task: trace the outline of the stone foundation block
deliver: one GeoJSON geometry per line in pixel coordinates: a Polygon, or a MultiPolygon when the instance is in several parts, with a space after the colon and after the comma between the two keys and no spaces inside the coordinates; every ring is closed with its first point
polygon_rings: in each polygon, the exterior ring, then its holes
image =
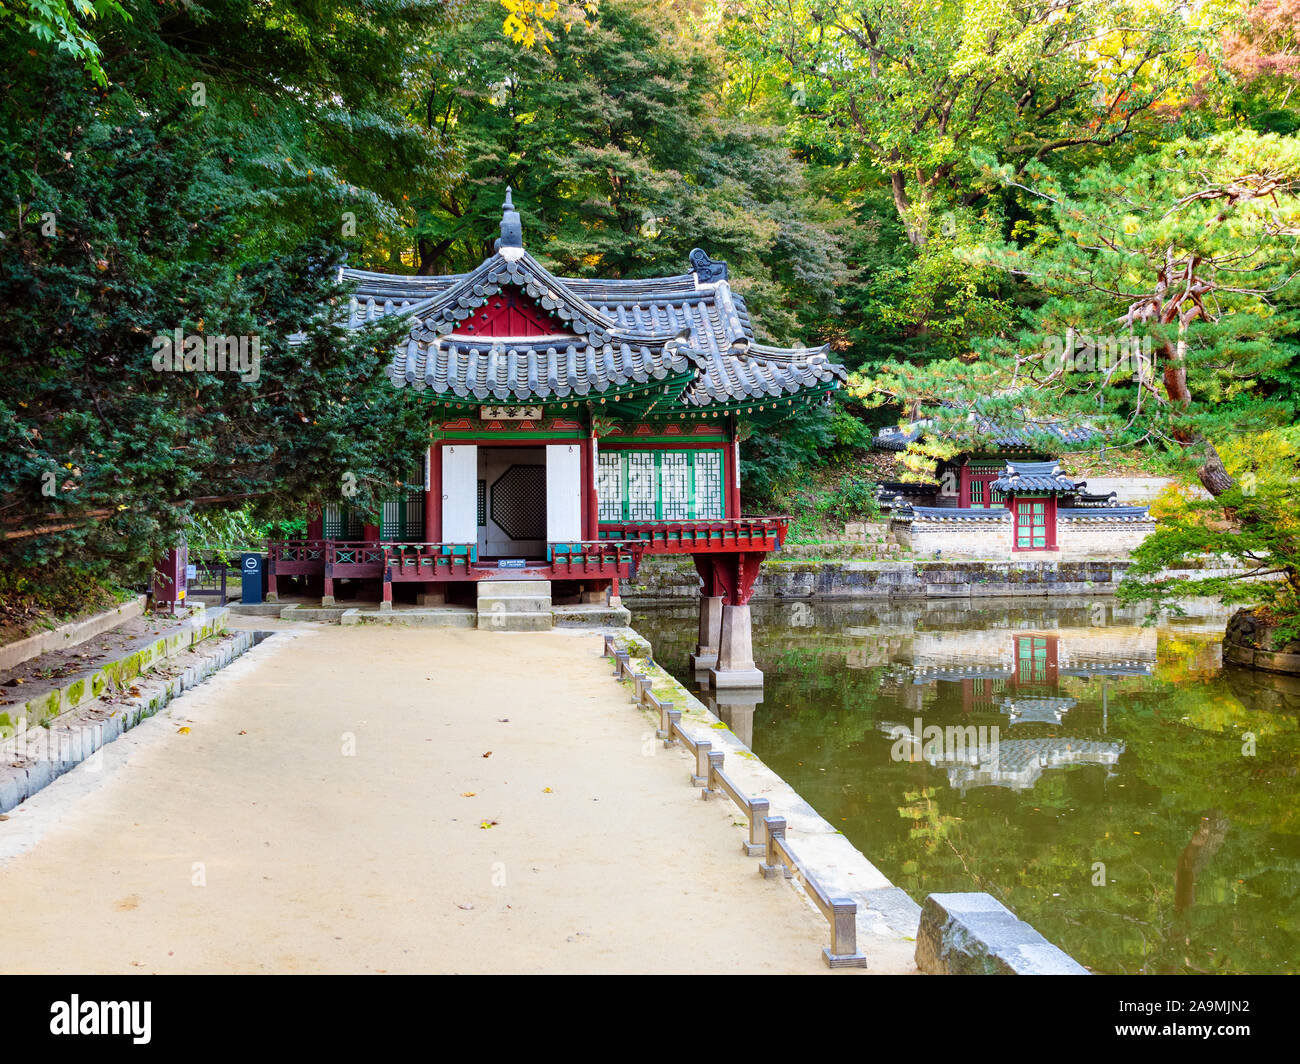
{"type": "Polygon", "coordinates": [[[916,943],[915,959],[919,968],[929,974],[954,974],[1087,975],[1088,971],[986,892],[930,894],[924,902],[916,943]]]}

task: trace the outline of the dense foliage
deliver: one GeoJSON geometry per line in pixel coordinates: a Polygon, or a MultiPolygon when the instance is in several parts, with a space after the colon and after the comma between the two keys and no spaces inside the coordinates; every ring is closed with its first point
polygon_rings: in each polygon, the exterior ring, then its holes
{"type": "MultiPolygon", "coordinates": [[[[873,0],[377,0],[347,5],[280,0],[0,3],[0,56],[10,74],[0,99],[0,182],[9,205],[0,257],[4,382],[0,387],[0,535],[10,565],[77,556],[138,565],[205,506],[246,508],[251,520],[294,519],[347,471],[371,494],[400,475],[420,437],[419,411],[376,376],[391,335],[343,336],[331,323],[338,261],[429,274],[472,267],[491,247],[505,184],[513,185],[529,249],[557,272],[620,277],[681,271],[695,245],[728,262],[766,340],[832,343],[836,357],[859,374],[853,396],[744,443],[748,504],[778,504],[815,467],[852,467],[876,425],[924,415],[971,434],[971,410],[1032,429],[1050,420],[1087,420],[1136,465],[1158,463],[1208,487],[1225,528],[1254,537],[1273,495],[1243,498],[1230,454],[1243,434],[1266,438],[1294,420],[1299,369],[1295,291],[1300,111],[1294,107],[1298,6],[1291,0],[1216,0],[1193,7],[1154,0],[945,0],[927,4],[873,0]],[[261,337],[259,381],[226,374],[151,372],[152,342],[180,334],[261,337]]],[[[1150,546],[1152,558],[1202,548],[1172,527],[1150,546]]],[[[962,435],[905,457],[919,473],[962,435]]],[[[1294,452],[1278,459],[1280,493],[1293,490],[1294,452]]]]}

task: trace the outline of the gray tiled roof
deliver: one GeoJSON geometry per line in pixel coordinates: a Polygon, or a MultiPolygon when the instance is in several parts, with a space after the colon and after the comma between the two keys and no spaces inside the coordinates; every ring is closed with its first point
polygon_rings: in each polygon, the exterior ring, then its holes
{"type": "Polygon", "coordinates": [[[396,355],[388,373],[395,383],[404,383],[473,400],[519,401],[583,396],[607,390],[676,379],[678,391],[681,379],[693,369],[693,363],[680,348],[614,342],[595,345],[552,338],[496,342],[486,337],[477,341],[439,338],[429,343],[411,339],[396,355]]]}
{"type": "Polygon", "coordinates": [[[986,521],[1010,522],[1010,512],[1004,508],[995,508],[987,509],[952,507],[925,507],[906,504],[896,511],[899,517],[905,519],[910,517],[926,521],[952,521],[957,522],[986,521]]]}
{"type": "Polygon", "coordinates": [[[1004,473],[992,483],[993,490],[1004,492],[1023,492],[1027,491],[1057,493],[1073,492],[1086,482],[1077,482],[1061,473],[1059,462],[1050,461],[1046,462],[1008,462],[1004,473]]]}
{"type": "Polygon", "coordinates": [[[657,408],[694,409],[753,401],[765,407],[811,389],[821,391],[847,380],[846,369],[829,361],[827,345],[813,349],[774,347],[755,343],[747,308],[731,290],[720,264],[708,260],[707,283],[695,273],[641,280],[597,280],[554,277],[520,247],[497,252],[471,273],[439,278],[403,276],[344,269],[340,278],[357,285],[348,316],[351,328],[396,312],[413,321],[408,341],[396,353],[387,373],[396,385],[408,384],[475,401],[525,401],[595,395],[663,381],[657,408]],[[469,331],[474,311],[509,285],[527,295],[558,321],[564,331],[542,337],[476,338],[469,331]]]}
{"type": "MultiPolygon", "coordinates": [[[[683,329],[690,329],[690,346],[696,350],[719,354],[730,351],[734,341],[754,339],[750,316],[742,298],[731,291],[728,281],[698,285],[693,272],[669,277],[632,280],[552,279],[580,302],[627,334],[676,335],[683,329]]],[[[431,277],[407,276],[343,269],[340,279],[358,285],[351,302],[349,322],[354,328],[388,314],[403,313],[423,320],[432,313],[439,315],[447,293],[483,270],[482,266],[472,274],[431,277]]],[[[499,255],[483,264],[490,265],[499,255]]]]}
{"type": "Polygon", "coordinates": [[[1072,521],[1090,521],[1094,522],[1117,521],[1127,522],[1151,520],[1149,508],[1144,506],[1106,506],[1108,507],[1058,508],[1057,515],[1059,520],[1072,521]]]}

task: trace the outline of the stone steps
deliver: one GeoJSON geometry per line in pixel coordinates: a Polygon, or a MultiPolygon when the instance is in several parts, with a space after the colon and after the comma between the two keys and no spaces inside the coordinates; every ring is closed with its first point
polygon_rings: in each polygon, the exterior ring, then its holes
{"type": "Polygon", "coordinates": [[[549,580],[483,580],[476,583],[478,629],[493,631],[545,631],[554,627],[549,580]]]}

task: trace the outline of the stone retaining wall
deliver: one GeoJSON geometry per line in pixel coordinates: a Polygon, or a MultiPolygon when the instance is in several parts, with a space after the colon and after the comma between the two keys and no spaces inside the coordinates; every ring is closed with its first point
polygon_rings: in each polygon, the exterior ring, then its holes
{"type": "Polygon", "coordinates": [[[140,694],[114,705],[105,717],[92,705],[84,705],[54,722],[48,729],[39,727],[0,743],[0,813],[6,813],[70,770],[94,756],[101,748],[161,710],[177,696],[200,683],[252,647],[256,641],[256,633],[242,630],[226,641],[214,645],[175,676],[141,680],[140,694]]]}
{"type": "Polygon", "coordinates": [[[104,693],[128,689],[133,679],[227,628],[228,611],[225,607],[205,611],[182,626],[158,638],[146,641],[121,657],[61,681],[61,686],[26,702],[0,712],[0,740],[12,737],[21,720],[25,720],[27,727],[39,726],[81,705],[95,701],[104,693]]]}
{"type": "MultiPolygon", "coordinates": [[[[937,561],[787,560],[782,552],[765,559],[755,585],[754,601],[865,599],[915,599],[1114,594],[1130,564],[1126,559],[980,561],[960,559],[937,561]]],[[[663,600],[695,599],[701,583],[689,557],[653,556],[643,559],[636,581],[620,584],[621,599],[625,604],[634,605],[663,600]]],[[[1198,578],[1235,574],[1239,570],[1188,567],[1186,575],[1198,578]]]]}
{"type": "Polygon", "coordinates": [[[114,608],[83,620],[69,623],[6,645],[0,648],[0,671],[6,670],[49,651],[65,649],[111,629],[143,613],[148,596],[140,595],[114,608]]]}
{"type": "Polygon", "coordinates": [[[1227,626],[1223,642],[1223,653],[1225,661],[1257,669],[1289,675],[1300,676],[1300,639],[1284,645],[1278,645],[1273,626],[1259,618],[1252,610],[1244,609],[1234,614],[1227,626]]]}
{"type": "MultiPolygon", "coordinates": [[[[1129,563],[1120,561],[964,562],[784,561],[779,553],[765,561],[755,586],[754,600],[823,599],[956,598],[1074,594],[1113,594],[1129,563]]],[[[651,557],[643,560],[636,583],[624,583],[619,591],[626,604],[668,599],[694,598],[701,583],[690,560],[651,557]]]]}

